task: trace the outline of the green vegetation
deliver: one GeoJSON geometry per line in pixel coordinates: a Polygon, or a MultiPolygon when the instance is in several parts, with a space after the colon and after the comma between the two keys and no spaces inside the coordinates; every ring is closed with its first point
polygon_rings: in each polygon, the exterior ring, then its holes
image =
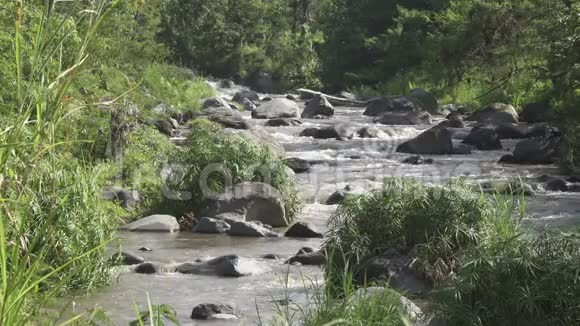
{"type": "Polygon", "coordinates": [[[331,224],[331,235],[326,244],[331,257],[326,268],[326,279],[332,295],[341,294],[344,270],[356,273],[359,262],[365,257],[393,252],[412,261],[411,268],[435,286],[435,291],[428,296],[436,305],[435,312],[455,325],[497,324],[502,325],[568,325],[578,320],[578,296],[580,288],[575,280],[580,270],[577,262],[580,257],[580,239],[577,234],[557,233],[531,234],[520,225],[519,220],[524,208],[519,199],[507,196],[485,195],[462,184],[452,183],[444,187],[429,187],[413,181],[388,180],[382,190],[348,200],[342,204],[331,224]]]}
{"type": "Polygon", "coordinates": [[[266,182],[281,192],[284,197],[287,218],[291,221],[295,219],[301,208],[301,204],[294,179],[281,157],[277,156],[273,149],[266,144],[259,143],[246,136],[226,134],[220,126],[206,120],[198,120],[193,123],[193,133],[188,140],[184,161],[192,168],[187,172],[186,189],[191,192],[194,200],[194,206],[200,204],[199,200],[203,198],[203,189],[200,183],[203,178],[203,174],[208,172],[207,167],[212,173],[207,174],[207,182],[202,182],[212,191],[220,193],[226,184],[234,185],[245,181],[266,182]]]}

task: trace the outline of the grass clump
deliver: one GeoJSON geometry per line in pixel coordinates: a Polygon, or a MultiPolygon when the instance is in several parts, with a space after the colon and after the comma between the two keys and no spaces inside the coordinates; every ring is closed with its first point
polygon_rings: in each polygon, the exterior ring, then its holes
{"type": "Polygon", "coordinates": [[[192,124],[193,132],[187,143],[183,161],[188,170],[186,176],[185,183],[187,190],[191,192],[194,203],[194,207],[198,207],[204,199],[204,193],[200,181],[209,168],[215,172],[207,174],[207,186],[212,192],[221,193],[227,185],[234,185],[244,182],[266,182],[282,193],[285,202],[286,218],[290,221],[295,219],[302,206],[293,176],[282,160],[269,145],[263,144],[243,135],[228,134],[217,124],[202,119],[196,121],[192,124]]]}
{"type": "MultiPolygon", "coordinates": [[[[346,258],[345,263],[352,268],[362,259],[368,256],[394,251],[415,261],[413,267],[435,284],[439,284],[445,281],[458,270],[461,264],[460,257],[462,251],[477,243],[479,233],[485,224],[499,214],[511,218],[511,205],[498,206],[496,202],[474,191],[469,187],[460,183],[451,183],[442,187],[430,187],[413,180],[386,180],[382,189],[366,195],[349,199],[338,208],[336,216],[330,220],[330,236],[326,246],[349,249],[335,251],[346,258]]],[[[336,262],[343,261],[338,256],[336,262]]],[[[343,270],[344,265],[336,267],[343,270]]],[[[330,275],[335,273],[331,268],[330,275]]]]}

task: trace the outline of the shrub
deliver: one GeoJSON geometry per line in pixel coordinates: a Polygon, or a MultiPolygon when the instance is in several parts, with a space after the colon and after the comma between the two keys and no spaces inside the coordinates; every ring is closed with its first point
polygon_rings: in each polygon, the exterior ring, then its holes
{"type": "Polygon", "coordinates": [[[580,322],[580,285],[577,278],[580,273],[580,237],[576,234],[557,234],[545,233],[538,237],[528,237],[521,235],[513,237],[495,236],[486,237],[475,247],[466,254],[461,272],[449,287],[436,297],[440,312],[454,325],[572,325],[580,322]]]}
{"type": "Polygon", "coordinates": [[[195,208],[203,201],[203,190],[200,185],[200,177],[205,168],[213,164],[219,164],[220,173],[213,173],[208,176],[207,186],[214,192],[221,192],[226,185],[226,180],[231,180],[234,185],[245,181],[264,182],[269,182],[272,186],[280,191],[284,197],[287,219],[291,220],[295,219],[301,208],[301,204],[293,177],[281,158],[276,155],[271,148],[266,145],[261,144],[241,135],[228,134],[219,126],[206,120],[197,120],[192,124],[193,132],[189,138],[183,162],[185,166],[190,167],[185,181],[187,188],[192,194],[195,208]]]}
{"type": "Polygon", "coordinates": [[[181,154],[180,149],[173,144],[170,139],[153,128],[145,126],[129,132],[127,136],[127,142],[122,165],[122,181],[125,186],[133,190],[138,190],[141,196],[142,201],[141,205],[143,209],[150,210],[162,205],[164,200],[161,190],[162,184],[161,172],[164,166],[173,161],[178,161],[181,154]]]}
{"type": "Polygon", "coordinates": [[[330,236],[326,243],[336,253],[345,257],[344,262],[339,255],[334,261],[339,262],[338,266],[330,266],[327,270],[327,275],[331,277],[347,266],[354,268],[360,258],[374,254],[379,254],[394,250],[400,254],[415,259],[414,268],[421,272],[435,284],[441,284],[458,271],[461,265],[461,252],[476,244],[485,224],[495,219],[500,219],[509,226],[516,225],[516,219],[512,216],[516,207],[509,202],[501,203],[498,197],[490,198],[461,183],[455,182],[442,187],[427,186],[413,180],[386,180],[382,189],[363,196],[348,199],[338,208],[337,213],[330,221],[330,236]],[[341,248],[348,248],[345,253],[341,248]]]}

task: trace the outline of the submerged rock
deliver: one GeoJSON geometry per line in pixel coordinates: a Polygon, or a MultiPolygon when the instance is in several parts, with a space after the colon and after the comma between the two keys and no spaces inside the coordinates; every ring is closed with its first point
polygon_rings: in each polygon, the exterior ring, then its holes
{"type": "Polygon", "coordinates": [[[432,120],[431,115],[427,112],[416,112],[414,111],[403,114],[388,113],[383,114],[378,118],[374,121],[385,125],[432,125],[432,120]]]}
{"type": "Polygon", "coordinates": [[[280,236],[269,228],[256,221],[251,222],[239,221],[231,224],[231,228],[226,232],[232,236],[257,237],[276,237],[280,236]]]}
{"type": "Polygon", "coordinates": [[[304,173],[309,171],[311,167],[310,163],[308,161],[298,158],[286,158],[285,161],[286,165],[292,169],[295,173],[304,173]]]}
{"type": "Polygon", "coordinates": [[[311,253],[307,253],[294,256],[289,259],[284,263],[289,264],[298,264],[296,263],[302,264],[300,265],[319,266],[324,265],[326,259],[323,253],[321,252],[313,252],[311,253]]]}
{"type": "Polygon", "coordinates": [[[321,238],[323,237],[322,233],[318,232],[313,225],[303,222],[297,222],[290,227],[285,233],[285,237],[306,238],[321,238]]]}
{"type": "Polygon", "coordinates": [[[240,257],[236,255],[226,255],[205,262],[191,263],[185,263],[180,265],[175,268],[175,272],[183,274],[206,275],[211,275],[225,277],[239,277],[251,274],[251,271],[242,271],[240,267],[240,257]]]}
{"type": "Polygon", "coordinates": [[[194,227],[193,232],[199,233],[214,234],[218,234],[225,233],[230,230],[231,226],[226,222],[222,220],[204,217],[199,220],[198,224],[194,227]]]}
{"type": "Polygon", "coordinates": [[[134,272],[140,274],[154,274],[158,272],[159,270],[159,266],[150,262],[145,262],[140,264],[135,267],[134,272]]]}
{"type": "Polygon", "coordinates": [[[233,306],[226,304],[209,304],[200,304],[193,308],[191,315],[191,319],[198,320],[206,320],[211,319],[212,316],[225,314],[229,315],[233,315],[235,318],[235,310],[233,306]]]}
{"type": "Polygon", "coordinates": [[[265,125],[266,126],[272,127],[289,126],[297,126],[302,124],[302,123],[299,119],[287,118],[275,118],[277,119],[272,119],[267,121],[265,125]]]}
{"type": "Polygon", "coordinates": [[[407,164],[418,165],[433,164],[434,162],[434,160],[429,158],[425,158],[422,156],[411,156],[402,161],[402,163],[407,164]]]}
{"type": "Polygon", "coordinates": [[[337,125],[319,128],[308,128],[302,131],[299,136],[306,137],[312,137],[318,139],[332,139],[343,140],[352,139],[354,136],[354,130],[351,126],[344,124],[337,124],[337,125]]]}

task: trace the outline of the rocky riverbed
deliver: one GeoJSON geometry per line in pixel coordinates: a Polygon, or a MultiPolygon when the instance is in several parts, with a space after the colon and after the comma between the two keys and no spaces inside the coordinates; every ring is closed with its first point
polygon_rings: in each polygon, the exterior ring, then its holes
{"type": "MultiPolygon", "coordinates": [[[[328,220],[341,200],[353,193],[362,193],[379,187],[384,177],[416,178],[428,183],[440,184],[451,178],[464,177],[470,182],[483,184],[487,182],[520,178],[527,184],[528,200],[526,222],[535,227],[572,225],[580,223],[580,212],[578,179],[558,177],[559,170],[544,157],[530,149],[535,144],[520,143],[552,139],[551,131],[542,124],[530,124],[513,121],[509,108],[492,108],[487,116],[447,116],[447,112],[437,110],[431,114],[380,114],[385,107],[414,105],[403,101],[374,104],[368,108],[335,106],[323,99],[317,98],[309,103],[294,96],[242,93],[248,89],[217,81],[212,83],[221,96],[228,101],[237,96],[238,104],[254,111],[228,111],[221,108],[226,102],[218,100],[206,105],[218,109],[204,114],[228,127],[264,135],[283,149],[289,165],[295,171],[302,197],[306,204],[299,221],[308,223],[323,234],[326,230],[328,220]],[[493,122],[493,125],[479,123],[482,119],[493,122]]],[[[144,305],[148,294],[153,303],[167,304],[175,308],[183,325],[254,325],[261,319],[266,326],[273,313],[275,303],[287,300],[303,302],[309,287],[322,279],[321,267],[284,263],[304,247],[318,249],[324,239],[316,237],[309,238],[279,237],[239,237],[220,232],[204,234],[183,230],[179,232],[139,232],[121,231],[119,235],[123,250],[135,255],[135,265],[120,269],[117,281],[110,287],[88,297],[75,299],[81,308],[99,305],[109,313],[115,324],[124,325],[135,319],[134,302],[144,305]],[[226,304],[235,309],[236,320],[194,321],[190,318],[194,306],[207,303],[226,304]],[[223,257],[218,263],[234,260],[241,277],[232,277],[216,271],[214,258],[223,257]],[[142,261],[152,262],[143,266],[142,261]]],[[[177,143],[187,134],[187,129],[177,121],[171,133],[177,143]]],[[[287,228],[275,228],[271,231],[283,235],[287,228]]],[[[232,316],[226,308],[224,320],[232,316]]],[[[209,307],[200,307],[199,311],[208,311],[209,307]]],[[[549,145],[542,143],[543,151],[549,145]]]]}

